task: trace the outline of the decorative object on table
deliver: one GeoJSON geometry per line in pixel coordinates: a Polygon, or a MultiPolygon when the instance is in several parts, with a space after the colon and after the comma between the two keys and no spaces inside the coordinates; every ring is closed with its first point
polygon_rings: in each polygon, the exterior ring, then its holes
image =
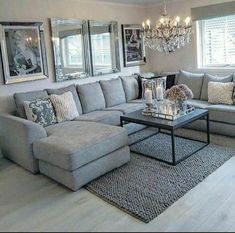
{"type": "Polygon", "coordinates": [[[143,22],[144,36],[144,41],[146,46],[156,51],[168,53],[173,52],[191,42],[192,29],[191,18],[187,17],[184,24],[181,24],[181,20],[179,16],[174,19],[170,18],[168,14],[166,5],[166,1],[164,0],[164,11],[160,20],[156,23],[156,27],[151,27],[151,21],[149,20],[143,22]]]}
{"type": "Polygon", "coordinates": [[[166,98],[178,104],[179,111],[180,115],[185,115],[187,112],[187,100],[193,98],[193,92],[188,88],[189,87],[183,84],[181,84],[179,85],[173,86],[172,88],[166,91],[166,98]]]}
{"type": "Polygon", "coordinates": [[[163,101],[165,99],[166,95],[165,96],[166,92],[166,81],[167,77],[159,77],[161,78],[157,78],[156,81],[156,95],[157,101],[163,101]]]}
{"type": "Polygon", "coordinates": [[[233,96],[235,84],[234,82],[223,83],[217,82],[209,82],[208,87],[208,102],[212,104],[224,104],[231,105],[234,103],[233,100],[233,96]]]}
{"type": "Polygon", "coordinates": [[[168,100],[164,100],[157,103],[157,110],[153,115],[153,117],[169,120],[173,120],[172,121],[178,118],[179,116],[177,109],[177,107],[176,103],[168,100]]]}
{"type": "Polygon", "coordinates": [[[141,25],[122,25],[123,42],[124,62],[124,66],[126,67],[144,65],[146,64],[145,47],[144,48],[143,30],[141,26],[141,25]]]}
{"type": "Polygon", "coordinates": [[[39,22],[33,23],[4,23],[0,23],[0,30],[1,48],[2,60],[4,75],[4,80],[5,84],[9,84],[43,79],[47,78],[48,74],[47,65],[45,45],[44,37],[43,24],[39,22]]]}
{"type": "Polygon", "coordinates": [[[156,105],[156,82],[152,80],[148,80],[146,79],[142,81],[142,98],[144,106],[144,110],[143,110],[142,114],[148,116],[152,116],[153,112],[154,113],[156,105]]]}

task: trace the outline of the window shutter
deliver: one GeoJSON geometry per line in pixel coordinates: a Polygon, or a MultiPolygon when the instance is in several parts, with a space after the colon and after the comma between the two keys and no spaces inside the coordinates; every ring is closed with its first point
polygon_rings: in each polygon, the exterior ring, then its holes
{"type": "Polygon", "coordinates": [[[221,17],[208,20],[203,20],[200,22],[201,28],[202,52],[203,67],[213,67],[230,66],[235,65],[235,15],[231,16],[221,17]]]}

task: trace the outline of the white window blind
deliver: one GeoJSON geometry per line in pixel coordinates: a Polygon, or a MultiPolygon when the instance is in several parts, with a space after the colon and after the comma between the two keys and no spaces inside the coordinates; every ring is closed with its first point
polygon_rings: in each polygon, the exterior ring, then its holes
{"type": "Polygon", "coordinates": [[[200,45],[199,43],[200,64],[201,68],[219,68],[234,67],[235,65],[235,15],[230,16],[222,17],[206,20],[202,20],[198,22],[200,38],[199,37],[200,45]]]}

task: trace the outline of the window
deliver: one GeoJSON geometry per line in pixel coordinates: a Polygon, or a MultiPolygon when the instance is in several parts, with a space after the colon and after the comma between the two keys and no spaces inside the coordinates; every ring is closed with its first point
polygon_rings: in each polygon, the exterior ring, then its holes
{"type": "Polygon", "coordinates": [[[206,20],[198,21],[198,52],[199,56],[198,58],[199,68],[235,68],[235,15],[228,16],[206,20]]]}
{"type": "Polygon", "coordinates": [[[80,35],[71,35],[73,36],[64,37],[66,38],[62,39],[62,45],[63,55],[65,67],[74,67],[83,68],[83,51],[82,36],[80,35]]]}

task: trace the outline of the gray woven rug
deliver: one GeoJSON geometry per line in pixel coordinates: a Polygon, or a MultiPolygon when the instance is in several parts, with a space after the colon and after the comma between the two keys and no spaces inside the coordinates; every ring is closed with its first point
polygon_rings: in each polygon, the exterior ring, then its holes
{"type": "MultiPolygon", "coordinates": [[[[90,183],[87,187],[89,191],[111,204],[146,223],[150,222],[175,202],[182,197],[189,191],[196,186],[233,156],[235,155],[235,150],[229,147],[217,146],[212,144],[202,150],[175,167],[167,165],[149,157],[138,155],[138,152],[147,154],[152,157],[162,158],[167,159],[171,159],[171,145],[170,136],[161,133],[135,145],[131,146],[131,150],[136,152],[131,154],[131,162],[124,166],[111,172],[96,180],[90,183]]],[[[178,158],[197,149],[202,145],[200,143],[178,138],[176,140],[176,149],[178,158]]],[[[130,139],[131,142],[147,135],[145,131],[132,136],[130,139]]]]}

